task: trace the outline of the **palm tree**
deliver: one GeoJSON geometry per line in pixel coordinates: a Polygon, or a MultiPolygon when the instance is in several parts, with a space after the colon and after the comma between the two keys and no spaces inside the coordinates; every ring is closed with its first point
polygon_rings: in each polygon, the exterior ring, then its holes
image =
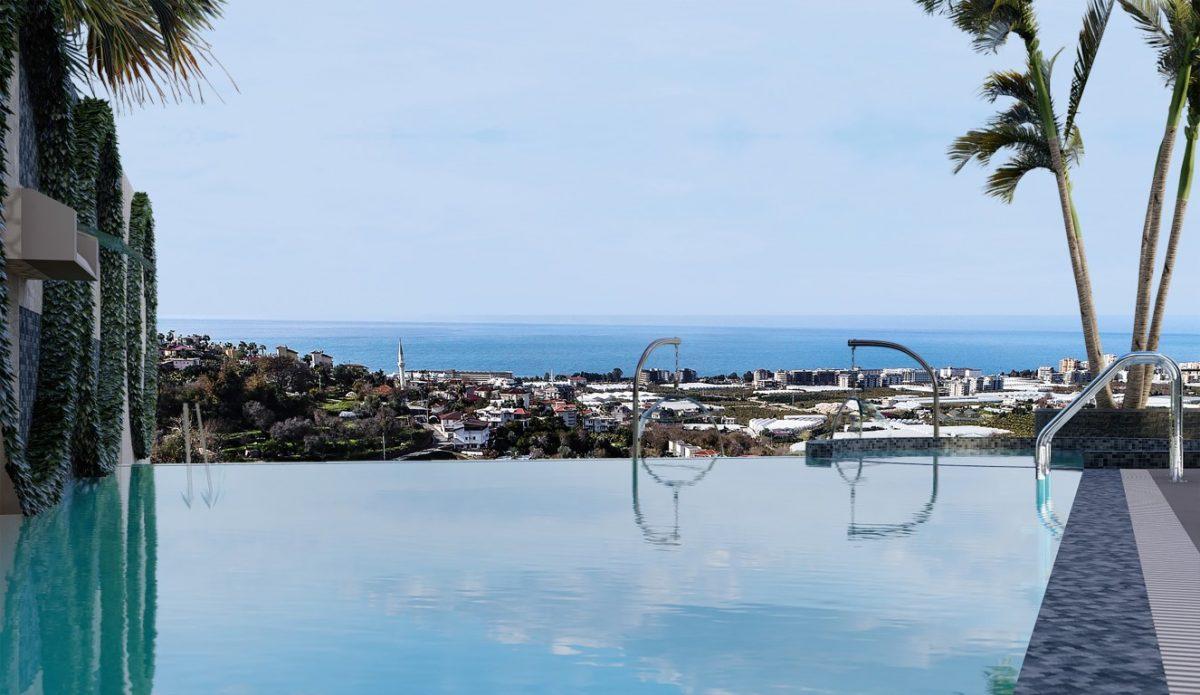
{"type": "MultiPolygon", "coordinates": [[[[1093,0],[1088,4],[1079,38],[1065,121],[1060,124],[1050,92],[1051,72],[1054,60],[1047,60],[1040,47],[1039,32],[1032,0],[915,0],[927,13],[944,15],[973,38],[973,46],[979,52],[995,52],[1014,34],[1025,46],[1027,65],[1025,72],[1008,71],[992,73],[985,82],[982,93],[991,102],[1007,98],[1013,101],[982,128],[969,131],[953,143],[948,151],[957,173],[972,159],[986,166],[1001,151],[1009,155],[1008,160],[993,170],[984,189],[986,193],[1011,203],[1017,186],[1026,174],[1037,169],[1048,169],[1055,177],[1066,239],[1073,272],[1086,351],[1093,370],[1102,364],[1103,350],[1098,329],[1086,256],[1068,170],[1080,160],[1083,150],[1081,135],[1075,122],[1082,97],[1112,10],[1115,0],[1093,0]]],[[[1113,408],[1112,394],[1107,388],[1096,397],[1099,407],[1113,408]]]]}
{"type": "Polygon", "coordinates": [[[138,103],[150,100],[188,97],[203,98],[204,67],[218,64],[202,35],[222,13],[225,0],[61,0],[66,30],[77,53],[76,70],[85,80],[96,79],[119,100],[138,103]]]}
{"type": "MultiPolygon", "coordinates": [[[[1181,165],[1172,224],[1165,254],[1148,335],[1147,350],[1157,350],[1178,246],[1188,205],[1195,161],[1197,135],[1200,130],[1200,77],[1193,73],[1188,92],[1188,120],[1185,129],[1185,148],[1181,165]]],[[[1144,384],[1142,395],[1143,404],[1148,399],[1151,382],[1147,379],[1144,384]]]]}
{"type": "MultiPolygon", "coordinates": [[[[1146,35],[1147,42],[1159,52],[1158,69],[1168,84],[1173,87],[1164,130],[1154,168],[1142,234],[1131,344],[1131,350],[1150,350],[1151,300],[1156,256],[1169,168],[1180,119],[1185,108],[1200,36],[1200,14],[1192,0],[1119,0],[1122,6],[1146,35]]],[[[1151,368],[1136,367],[1130,370],[1125,401],[1126,408],[1144,408],[1149,394],[1151,368]]],[[[1166,297],[1160,290],[1161,298],[1164,304],[1166,297]]]]}

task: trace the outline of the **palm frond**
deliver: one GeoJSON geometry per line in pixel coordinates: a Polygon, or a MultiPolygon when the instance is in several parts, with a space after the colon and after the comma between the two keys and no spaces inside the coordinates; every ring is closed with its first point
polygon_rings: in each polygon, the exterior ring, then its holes
{"type": "Polygon", "coordinates": [[[952,0],[915,0],[916,4],[924,10],[928,14],[933,15],[947,13],[953,4],[952,0]]]}
{"type": "Polygon", "coordinates": [[[1016,102],[1008,108],[1002,111],[995,116],[992,123],[999,125],[1031,125],[1040,127],[1041,124],[1040,117],[1036,109],[1025,103],[1021,102],[1016,102]]]}
{"type": "Polygon", "coordinates": [[[1138,29],[1144,33],[1146,41],[1155,48],[1161,48],[1172,43],[1171,33],[1163,22],[1164,6],[1163,0],[1117,0],[1125,11],[1133,20],[1138,29]]]}
{"type": "Polygon", "coordinates": [[[1037,104],[1035,89],[1029,74],[1012,70],[991,72],[985,79],[981,89],[981,94],[988,102],[994,102],[1000,98],[1011,98],[1036,110],[1037,104]]]}
{"type": "Polygon", "coordinates": [[[203,68],[216,64],[209,45],[200,34],[212,27],[213,20],[221,15],[224,0],[61,0],[67,30],[77,50],[86,56],[85,68],[79,76],[84,81],[97,80],[120,101],[141,102],[149,100],[195,96],[202,82],[206,82],[203,68]]]}
{"type": "Polygon", "coordinates": [[[1010,34],[1016,34],[1026,41],[1031,41],[1037,34],[1036,19],[1031,0],[914,0],[927,14],[947,16],[956,27],[971,36],[973,48],[980,52],[996,52],[1006,41],[1010,34]]]}
{"type": "Polygon", "coordinates": [[[1011,26],[1011,31],[1028,43],[1037,38],[1038,26],[1032,0],[994,0],[994,7],[993,12],[998,15],[1006,15],[1011,26]]]}
{"type": "Polygon", "coordinates": [[[1166,18],[1168,27],[1173,35],[1180,36],[1189,34],[1197,15],[1197,9],[1193,0],[1160,0],[1163,4],[1163,13],[1166,18]]]}
{"type": "Polygon", "coordinates": [[[986,24],[982,25],[976,33],[972,45],[978,52],[996,52],[1007,40],[1008,35],[1014,31],[1015,21],[1013,17],[1004,15],[995,15],[986,24]]]}
{"type": "Polygon", "coordinates": [[[987,165],[996,154],[1005,149],[1040,151],[1048,153],[1049,149],[1043,131],[1037,126],[1001,124],[993,122],[982,128],[969,131],[955,140],[948,149],[947,155],[955,165],[954,172],[958,173],[972,160],[978,161],[981,165],[987,165]]]}
{"type": "Polygon", "coordinates": [[[1190,45],[1197,32],[1197,11],[1191,6],[1191,0],[1118,0],[1122,7],[1133,20],[1137,28],[1142,32],[1147,43],[1158,52],[1157,69],[1169,85],[1173,82],[1183,60],[1190,59],[1191,51],[1190,45]]]}
{"type": "Polygon", "coordinates": [[[1064,130],[1069,139],[1074,130],[1074,124],[1082,97],[1114,7],[1114,0],[1092,0],[1085,13],[1083,26],[1079,36],[1064,130]]]}
{"type": "Polygon", "coordinates": [[[1068,134],[1062,150],[1062,154],[1067,167],[1070,168],[1079,165],[1081,162],[1085,151],[1081,133],[1079,127],[1074,125],[1068,134]]]}
{"type": "Polygon", "coordinates": [[[200,70],[202,62],[211,62],[211,49],[208,43],[200,37],[202,33],[212,29],[213,21],[222,15],[224,0],[144,0],[155,18],[164,49],[175,70],[190,75],[200,70]]]}
{"type": "Polygon", "coordinates": [[[1025,175],[1036,169],[1051,169],[1050,161],[1048,156],[1034,151],[1020,150],[1003,165],[999,167],[988,177],[984,189],[987,194],[1000,199],[1007,203],[1012,202],[1018,185],[1025,175]]]}
{"type": "Polygon", "coordinates": [[[143,100],[152,92],[160,96],[164,93],[159,81],[165,67],[161,55],[161,49],[148,15],[130,2],[119,0],[112,2],[95,2],[88,0],[64,0],[62,6],[66,29],[75,50],[85,58],[76,67],[79,79],[87,81],[93,74],[112,91],[137,101],[143,100]]]}

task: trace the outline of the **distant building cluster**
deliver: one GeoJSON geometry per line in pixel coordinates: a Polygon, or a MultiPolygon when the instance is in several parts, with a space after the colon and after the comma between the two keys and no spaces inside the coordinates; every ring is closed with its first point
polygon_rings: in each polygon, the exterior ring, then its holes
{"type": "Polygon", "coordinates": [[[664,369],[643,369],[641,373],[641,382],[645,384],[657,385],[675,382],[680,383],[694,383],[699,381],[699,375],[695,370],[688,368],[683,368],[675,371],[664,369]]]}
{"type": "MultiPolygon", "coordinates": [[[[1090,367],[1089,361],[1071,357],[1064,357],[1058,361],[1057,369],[1052,366],[1041,366],[1036,370],[1036,379],[1043,384],[1058,386],[1077,386],[1089,383],[1094,375],[1090,367]]],[[[1101,370],[1116,360],[1116,354],[1104,354],[1101,370]]],[[[1124,375],[1118,375],[1118,380],[1124,380],[1124,375]]]]}
{"type": "MultiPolygon", "coordinates": [[[[757,369],[751,372],[753,388],[762,390],[783,389],[791,387],[835,387],[841,389],[872,389],[902,386],[929,386],[932,382],[931,375],[921,368],[905,368],[779,370],[757,369]]],[[[999,391],[1004,389],[1004,376],[1000,374],[985,376],[980,369],[952,367],[939,368],[937,376],[941,386],[953,396],[965,396],[984,391],[999,391]]]]}
{"type": "MultiPolygon", "coordinates": [[[[954,402],[956,420],[995,416],[1032,404],[1047,408],[1070,397],[1065,394],[1094,378],[1088,361],[1066,356],[1055,364],[1008,374],[984,374],[981,368],[942,366],[933,375],[918,367],[785,369],[755,369],[745,373],[702,377],[692,368],[646,369],[636,376],[649,388],[642,390],[640,404],[650,421],[678,425],[682,431],[742,432],[760,442],[793,442],[796,447],[844,407],[845,393],[801,406],[777,397],[786,393],[888,389],[895,391],[877,398],[878,411],[886,414],[869,425],[877,431],[914,431],[925,426],[935,376],[942,396],[954,402]],[[737,419],[727,415],[724,397],[703,402],[656,386],[678,384],[682,392],[726,389],[767,412],[737,419]],[[777,405],[772,412],[763,405],[777,405]]],[[[548,426],[600,435],[631,426],[635,417],[631,380],[618,370],[608,373],[522,379],[510,371],[445,369],[407,369],[402,344],[398,345],[397,371],[391,378],[392,386],[375,384],[374,395],[399,396],[410,425],[430,431],[438,447],[476,456],[509,450],[515,433],[525,433],[535,421],[539,432],[548,426]],[[497,432],[508,441],[494,442],[497,432]]],[[[307,365],[314,370],[333,370],[335,358],[320,349],[304,355],[285,345],[276,346],[273,353],[253,343],[212,345],[206,336],[167,336],[162,343],[161,367],[182,370],[201,365],[207,359],[261,360],[266,355],[307,365]]],[[[668,454],[682,458],[713,456],[717,453],[680,438],[665,443],[668,454]]],[[[1187,384],[1200,384],[1200,361],[1180,364],[1187,384]]],[[[349,409],[337,415],[346,419],[358,416],[349,409]]],[[[358,396],[350,391],[343,398],[352,401],[358,396]]],[[[1105,355],[1105,367],[1116,357],[1105,355]]]]}
{"type": "MultiPolygon", "coordinates": [[[[219,360],[221,357],[246,361],[262,357],[267,354],[264,346],[243,342],[236,345],[229,343],[220,344],[212,342],[208,336],[198,335],[177,336],[172,332],[163,337],[160,348],[160,367],[177,370],[199,367],[205,359],[219,360]]],[[[274,356],[283,359],[292,360],[310,367],[332,369],[335,363],[333,357],[321,350],[314,350],[303,356],[297,351],[285,345],[277,345],[274,350],[274,356]]],[[[357,367],[366,370],[364,365],[344,363],[344,366],[357,367]]]]}

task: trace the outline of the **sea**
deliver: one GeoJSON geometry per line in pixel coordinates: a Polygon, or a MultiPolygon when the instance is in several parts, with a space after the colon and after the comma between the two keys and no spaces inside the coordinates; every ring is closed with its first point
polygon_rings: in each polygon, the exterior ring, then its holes
{"type": "MultiPolygon", "coordinates": [[[[589,372],[605,373],[617,368],[630,375],[647,343],[659,337],[679,337],[682,341],[677,361],[670,348],[658,350],[647,366],[662,368],[688,367],[705,376],[758,369],[846,368],[854,364],[867,368],[910,366],[908,357],[888,350],[860,348],[853,357],[846,343],[851,338],[892,340],[911,347],[933,365],[978,368],[989,374],[1054,365],[1063,357],[1086,358],[1077,318],[1044,316],[982,316],[638,317],[515,317],[437,321],[361,322],[194,318],[166,316],[159,319],[159,332],[208,335],[213,341],[254,342],[272,349],[283,344],[302,353],[317,349],[333,356],[336,363],[355,363],[390,373],[397,370],[397,340],[403,340],[407,369],[510,371],[519,376],[589,372]]],[[[1200,317],[1187,317],[1169,322],[1159,349],[1179,361],[1200,361],[1200,317]]],[[[1105,352],[1119,354],[1129,351],[1128,318],[1101,317],[1101,333],[1105,352]]]]}

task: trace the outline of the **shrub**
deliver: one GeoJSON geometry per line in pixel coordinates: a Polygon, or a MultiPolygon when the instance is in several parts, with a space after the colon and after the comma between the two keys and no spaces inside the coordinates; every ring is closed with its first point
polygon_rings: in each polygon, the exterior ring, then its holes
{"type": "Polygon", "coordinates": [[[270,429],[270,434],[271,438],[282,441],[295,443],[303,441],[306,435],[312,433],[313,428],[311,422],[304,418],[294,417],[275,423],[270,429]]]}
{"type": "Polygon", "coordinates": [[[260,402],[251,400],[246,402],[243,407],[243,415],[248,422],[252,423],[255,427],[264,432],[268,432],[277,419],[274,413],[260,402]]]}

